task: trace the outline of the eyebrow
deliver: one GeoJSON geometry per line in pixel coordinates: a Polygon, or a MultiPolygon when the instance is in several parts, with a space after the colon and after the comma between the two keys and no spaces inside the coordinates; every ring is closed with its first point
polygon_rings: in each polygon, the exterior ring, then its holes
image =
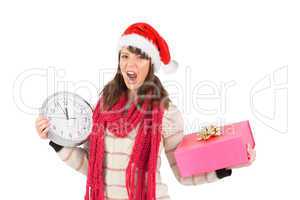
{"type": "Polygon", "coordinates": [[[129,53],[127,52],[121,52],[121,54],[125,54],[129,55],[129,53]]]}

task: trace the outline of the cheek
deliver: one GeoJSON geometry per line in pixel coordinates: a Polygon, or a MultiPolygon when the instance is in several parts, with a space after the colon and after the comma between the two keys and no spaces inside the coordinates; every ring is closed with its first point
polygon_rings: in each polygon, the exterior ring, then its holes
{"type": "Polygon", "coordinates": [[[120,59],[119,62],[120,67],[125,68],[126,64],[127,66],[127,61],[123,59],[120,59]]]}
{"type": "Polygon", "coordinates": [[[125,72],[125,69],[124,64],[123,66],[120,62],[120,70],[122,75],[124,76],[125,72]]]}
{"type": "Polygon", "coordinates": [[[149,64],[146,65],[141,68],[140,75],[141,75],[140,78],[143,82],[147,76],[147,75],[149,71],[149,64]]]}
{"type": "Polygon", "coordinates": [[[119,65],[121,70],[123,70],[125,65],[124,64],[121,60],[119,63],[119,65]]]}

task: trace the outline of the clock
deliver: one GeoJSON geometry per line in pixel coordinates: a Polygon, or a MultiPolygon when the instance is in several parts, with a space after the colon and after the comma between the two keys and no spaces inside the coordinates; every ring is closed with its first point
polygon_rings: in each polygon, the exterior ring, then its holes
{"type": "Polygon", "coordinates": [[[86,141],[92,129],[92,116],[93,110],[89,103],[77,94],[65,91],[55,93],[47,98],[40,109],[40,114],[48,119],[49,123],[48,138],[52,141],[62,146],[69,147],[73,147],[81,145],[82,143],[86,141]]]}

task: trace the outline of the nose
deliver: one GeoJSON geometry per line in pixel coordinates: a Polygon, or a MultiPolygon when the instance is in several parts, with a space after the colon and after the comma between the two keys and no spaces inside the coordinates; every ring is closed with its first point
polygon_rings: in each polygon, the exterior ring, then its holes
{"type": "Polygon", "coordinates": [[[137,67],[137,59],[133,57],[132,57],[128,59],[127,64],[127,69],[136,69],[137,67]]]}

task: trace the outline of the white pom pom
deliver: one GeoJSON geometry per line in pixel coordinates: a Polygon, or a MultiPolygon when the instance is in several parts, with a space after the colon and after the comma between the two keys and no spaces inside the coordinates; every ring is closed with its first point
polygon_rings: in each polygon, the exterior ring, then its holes
{"type": "Polygon", "coordinates": [[[162,66],[164,73],[168,74],[175,73],[177,71],[178,67],[178,63],[174,60],[173,60],[169,62],[169,64],[162,66]]]}

